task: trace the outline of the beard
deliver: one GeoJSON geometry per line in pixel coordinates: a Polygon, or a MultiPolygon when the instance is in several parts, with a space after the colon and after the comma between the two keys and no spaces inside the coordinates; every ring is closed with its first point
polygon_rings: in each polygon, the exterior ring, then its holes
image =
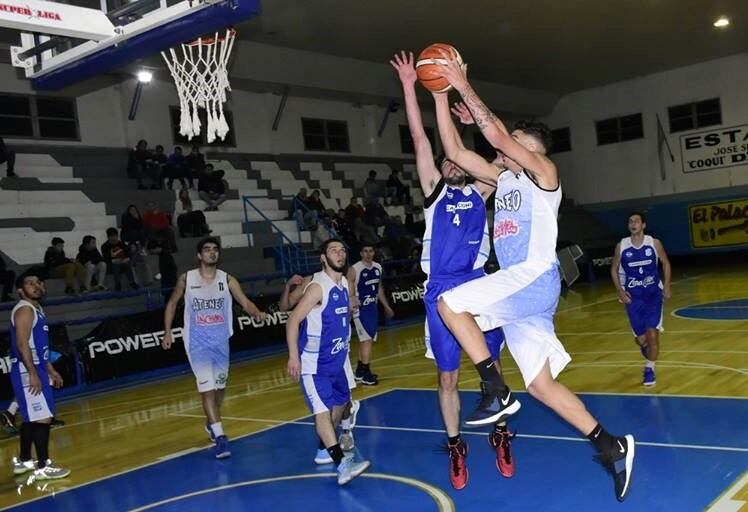
{"type": "Polygon", "coordinates": [[[453,175],[448,177],[444,178],[445,183],[450,186],[457,187],[463,187],[466,182],[466,175],[453,175]]]}
{"type": "Polygon", "coordinates": [[[325,262],[327,266],[328,267],[335,272],[342,273],[343,273],[346,267],[346,263],[344,261],[342,265],[338,266],[337,266],[332,262],[325,256],[325,262]]]}

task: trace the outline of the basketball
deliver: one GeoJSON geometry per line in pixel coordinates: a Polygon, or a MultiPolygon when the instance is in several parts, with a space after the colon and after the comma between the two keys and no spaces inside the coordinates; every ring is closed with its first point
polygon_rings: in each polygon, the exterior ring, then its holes
{"type": "Polygon", "coordinates": [[[441,43],[434,43],[423,50],[420,54],[415,65],[419,81],[424,87],[430,91],[440,93],[449,91],[452,87],[446,79],[439,76],[441,64],[446,63],[446,60],[442,57],[441,51],[451,52],[456,58],[459,64],[463,66],[463,61],[459,52],[452,45],[441,43]]]}

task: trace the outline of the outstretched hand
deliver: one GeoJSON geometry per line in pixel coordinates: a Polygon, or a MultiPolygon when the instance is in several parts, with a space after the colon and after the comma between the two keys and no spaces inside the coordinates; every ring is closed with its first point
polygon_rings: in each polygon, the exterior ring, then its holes
{"type": "Polygon", "coordinates": [[[475,123],[472,115],[467,106],[462,102],[455,102],[453,107],[450,109],[453,115],[455,115],[463,125],[470,125],[475,123]]]}
{"type": "Polygon", "coordinates": [[[448,52],[444,50],[439,50],[440,53],[444,62],[439,62],[439,71],[437,72],[438,76],[445,78],[455,89],[460,90],[463,86],[467,84],[467,79],[466,74],[467,68],[467,64],[460,65],[455,56],[452,52],[448,52]]]}
{"type": "Polygon", "coordinates": [[[400,54],[395,54],[389,62],[397,72],[400,80],[405,85],[409,85],[414,84],[417,79],[417,75],[414,64],[414,56],[412,52],[401,51],[400,54]]]}

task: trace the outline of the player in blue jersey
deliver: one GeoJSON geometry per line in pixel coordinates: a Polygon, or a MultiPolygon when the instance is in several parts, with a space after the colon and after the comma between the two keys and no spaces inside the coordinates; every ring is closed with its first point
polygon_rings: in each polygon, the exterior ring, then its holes
{"type": "MultiPolygon", "coordinates": [[[[468,483],[468,472],[466,463],[467,445],[460,435],[460,399],[458,391],[459,371],[461,352],[459,344],[440,317],[437,310],[438,298],[441,293],[484,275],[484,267],[490,248],[484,200],[494,192],[494,184],[477,182],[471,185],[466,184],[466,173],[452,161],[443,158],[435,164],[431,144],[425,133],[415,91],[416,73],[413,64],[413,55],[403,53],[394,56],[391,64],[397,71],[403,87],[408,122],[416,153],[416,163],[420,184],[425,197],[424,210],[426,228],[423,239],[422,269],[427,276],[424,299],[426,314],[425,332],[427,357],[435,360],[438,372],[438,391],[440,407],[448,438],[449,468],[450,481],[455,489],[463,489],[468,483]]],[[[514,473],[515,464],[511,453],[510,434],[504,421],[498,421],[488,439],[496,454],[496,465],[502,476],[511,477],[514,473]]],[[[493,329],[487,336],[492,359],[498,362],[503,336],[501,329],[493,329]]],[[[443,128],[451,139],[459,138],[451,119],[443,128]]]]}
{"type": "Polygon", "coordinates": [[[632,212],[628,218],[628,229],[631,235],[623,239],[616,245],[611,268],[611,277],[616,288],[619,299],[625,306],[629,321],[642,354],[646,360],[642,384],[647,387],[656,385],[655,365],[659,354],[659,332],[662,328],[663,300],[671,298],[671,266],[663,245],[659,240],[645,234],[646,222],[644,214],[640,212],[632,212]],[[663,269],[663,279],[660,279],[658,264],[661,261],[663,269]]]}
{"type": "Polygon", "coordinates": [[[359,461],[351,454],[345,455],[338,441],[335,430],[351,397],[345,366],[348,356],[350,340],[350,303],[347,282],[343,275],[347,261],[346,247],[340,239],[328,239],[320,248],[323,271],[315,273],[285,325],[289,354],[287,369],[290,376],[300,381],[307,404],[315,418],[316,431],[337,468],[339,485],[344,485],[365,471],[370,465],[370,461],[359,461]]]}
{"type": "Polygon", "coordinates": [[[206,418],[205,429],[215,446],[215,458],[222,459],[230,456],[228,439],[224,432],[221,417],[221,409],[229,372],[229,339],[233,333],[233,299],[237,302],[245,312],[261,322],[266,316],[244,293],[238,281],[217,267],[220,254],[220,243],[217,238],[209,237],[198,241],[197,256],[199,267],[181,275],[165,309],[164,316],[164,337],[161,344],[164,349],[170,349],[173,343],[172,326],[178,302],[184,298],[184,320],[182,334],[186,354],[195,377],[206,418]]]}
{"type": "Polygon", "coordinates": [[[50,424],[54,415],[54,401],[51,387],[62,387],[63,379],[49,361],[49,330],[45,315],[40,304],[46,293],[45,285],[42,277],[33,270],[29,270],[17,277],[16,284],[17,291],[21,299],[10,312],[10,332],[11,382],[23,421],[20,430],[20,455],[12,461],[14,475],[21,475],[33,470],[34,480],[58,479],[67,477],[71,471],[55,464],[50,460],[48,450],[50,431],[50,424]],[[36,463],[31,456],[31,447],[33,443],[37,457],[36,463]]]}
{"type": "MultiPolygon", "coordinates": [[[[518,366],[530,394],[553,410],[587,437],[599,452],[600,459],[613,476],[617,500],[623,501],[629,491],[635,453],[635,441],[632,435],[616,437],[608,433],[587,410],[577,396],[555,379],[571,358],[556,336],[553,320],[560,294],[559,264],[556,254],[558,208],[561,201],[561,189],[557,168],[547,155],[550,149],[550,129],[542,123],[527,121],[519,122],[512,132],[485,106],[467,81],[465,70],[450,52],[442,51],[441,74],[461,96],[468,114],[498,153],[495,163],[488,163],[475,153],[465,149],[456,139],[442,136],[445,152],[449,158],[479,179],[496,183],[494,227],[494,246],[501,269],[493,274],[481,277],[442,294],[439,301],[439,313],[475,365],[481,380],[483,394],[478,406],[465,422],[474,426],[513,415],[520,407],[496,367],[481,331],[503,325],[508,347],[518,366]]],[[[448,94],[434,94],[439,131],[451,121],[448,94]]]]}
{"type": "MultiPolygon", "coordinates": [[[[278,310],[284,312],[292,310],[298,303],[308,285],[312,280],[313,276],[303,277],[299,275],[294,275],[287,281],[278,303],[278,310]]],[[[340,424],[341,432],[339,439],[339,443],[343,451],[352,451],[355,447],[355,441],[353,431],[360,406],[360,402],[352,398],[343,411],[340,424]]],[[[315,464],[331,464],[333,461],[320,438],[314,460],[315,464]]],[[[356,383],[349,359],[346,359],[344,367],[350,390],[356,388],[356,383]]]]}
{"type": "Polygon", "coordinates": [[[360,251],[360,260],[349,268],[347,275],[352,302],[356,306],[353,316],[353,321],[359,341],[359,353],[355,376],[356,381],[366,385],[378,385],[378,375],[371,373],[370,362],[373,342],[376,341],[379,322],[379,314],[378,305],[381,301],[386,317],[392,318],[394,313],[387,299],[382,282],[383,270],[382,265],[374,261],[375,247],[370,244],[362,244],[360,251]]]}

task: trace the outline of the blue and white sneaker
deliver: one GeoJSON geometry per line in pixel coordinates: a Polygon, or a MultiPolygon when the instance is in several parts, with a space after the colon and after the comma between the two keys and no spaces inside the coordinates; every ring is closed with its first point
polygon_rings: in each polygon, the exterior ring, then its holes
{"type": "Polygon", "coordinates": [[[229,442],[227,436],[223,435],[216,438],[215,455],[216,459],[222,459],[230,457],[231,453],[229,447],[229,442]]]}
{"type": "Polygon", "coordinates": [[[37,466],[36,462],[32,459],[26,461],[22,461],[16,457],[12,458],[13,471],[14,475],[21,475],[27,473],[27,472],[36,470],[37,466]]]}
{"type": "Polygon", "coordinates": [[[464,422],[466,426],[476,426],[494,423],[505,420],[519,410],[521,406],[507,386],[504,390],[494,389],[490,389],[485,382],[481,382],[481,396],[476,410],[471,413],[464,422]]]}
{"type": "Polygon", "coordinates": [[[624,437],[616,438],[614,445],[610,453],[597,455],[600,461],[613,476],[616,498],[621,502],[625,500],[630,488],[635,452],[635,441],[633,435],[625,435],[624,437]]]}
{"type": "Polygon", "coordinates": [[[206,432],[209,436],[210,440],[214,445],[216,442],[216,437],[211,428],[208,422],[206,422],[204,427],[206,432]]]}
{"type": "Polygon", "coordinates": [[[643,386],[650,387],[654,386],[656,383],[656,377],[655,372],[653,368],[645,367],[643,374],[643,380],[642,382],[643,386]]]}
{"type": "Polygon", "coordinates": [[[370,461],[367,460],[363,461],[356,461],[353,456],[345,457],[337,469],[338,475],[337,483],[342,486],[346,484],[363,473],[370,465],[370,461]]]}
{"type": "Polygon", "coordinates": [[[326,449],[318,449],[315,457],[314,462],[319,465],[329,464],[333,463],[333,460],[329,453],[326,449]]]}

